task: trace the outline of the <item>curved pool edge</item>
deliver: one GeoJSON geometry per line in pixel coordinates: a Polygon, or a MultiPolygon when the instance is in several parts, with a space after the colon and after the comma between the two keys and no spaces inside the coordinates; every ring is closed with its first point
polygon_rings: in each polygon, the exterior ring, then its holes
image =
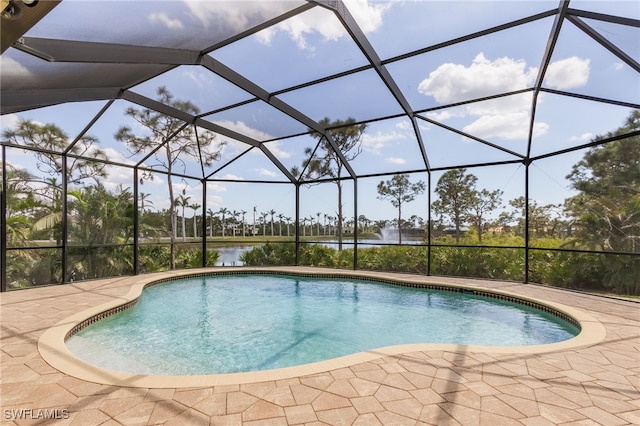
{"type": "Polygon", "coordinates": [[[126,295],[69,316],[44,332],[37,342],[38,351],[45,361],[54,368],[68,375],[86,381],[108,385],[144,388],[187,388],[237,384],[286,379],[348,367],[388,356],[397,356],[417,352],[438,350],[461,353],[468,352],[493,354],[533,354],[575,349],[596,344],[604,340],[606,332],[602,323],[584,312],[569,306],[506,291],[446,282],[432,276],[410,276],[398,274],[366,271],[331,270],[299,267],[281,268],[207,268],[157,273],[132,278],[126,295]],[[323,276],[344,276],[408,284],[435,284],[454,289],[474,291],[481,290],[487,293],[512,297],[546,306],[575,320],[580,326],[580,333],[573,338],[560,342],[541,345],[515,346],[496,346],[464,345],[448,343],[423,343],[389,346],[313,363],[277,369],[251,372],[180,376],[142,375],[109,370],[91,364],[77,357],[66,347],[65,340],[71,330],[89,318],[135,301],[146,287],[152,284],[189,276],[221,273],[219,272],[305,274],[323,276]]]}

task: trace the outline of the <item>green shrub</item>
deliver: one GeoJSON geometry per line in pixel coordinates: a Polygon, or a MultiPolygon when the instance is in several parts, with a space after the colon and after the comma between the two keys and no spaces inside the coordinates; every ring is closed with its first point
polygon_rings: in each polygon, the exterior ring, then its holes
{"type": "Polygon", "coordinates": [[[524,279],[524,250],[507,248],[441,247],[432,247],[432,256],[431,273],[438,275],[447,275],[518,281],[524,279]]]}
{"type": "Polygon", "coordinates": [[[406,245],[404,246],[387,246],[367,248],[358,250],[358,265],[359,269],[372,270],[401,272],[418,273],[427,274],[427,247],[406,245]]]}
{"type": "Polygon", "coordinates": [[[338,261],[337,251],[338,251],[332,248],[316,244],[311,245],[305,244],[301,246],[299,264],[305,266],[337,267],[338,261]]]}
{"type": "Polygon", "coordinates": [[[252,266],[278,266],[295,265],[295,244],[291,243],[271,243],[267,242],[266,244],[259,246],[245,252],[241,255],[240,259],[245,265],[252,266]]]}
{"type": "Polygon", "coordinates": [[[529,277],[531,281],[560,287],[594,291],[610,291],[617,294],[632,295],[640,295],[640,257],[597,253],[571,252],[557,252],[542,250],[531,250],[529,264],[530,272],[529,277]]]}
{"type": "MultiPolygon", "coordinates": [[[[530,249],[529,254],[529,281],[560,287],[597,291],[610,291],[617,294],[640,295],[640,258],[632,256],[613,255],[530,249]]],[[[487,238],[486,244],[509,246],[509,248],[431,246],[431,274],[436,275],[470,277],[516,281],[524,281],[525,257],[525,248],[515,248],[523,243],[522,237],[510,237],[497,241],[498,237],[487,238]]],[[[366,270],[426,274],[428,270],[428,249],[424,246],[403,245],[358,248],[358,269],[366,270]]],[[[300,248],[300,265],[349,269],[353,268],[353,248],[340,251],[325,246],[302,244],[300,248]]],[[[240,259],[247,265],[295,265],[295,243],[267,243],[244,253],[240,259]]],[[[558,248],[560,239],[547,238],[538,240],[536,244],[539,248],[558,248]]]]}

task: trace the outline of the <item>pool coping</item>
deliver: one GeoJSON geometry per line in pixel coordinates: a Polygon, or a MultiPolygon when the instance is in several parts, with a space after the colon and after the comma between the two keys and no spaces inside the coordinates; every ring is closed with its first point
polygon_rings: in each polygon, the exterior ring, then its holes
{"type": "Polygon", "coordinates": [[[385,357],[421,351],[438,350],[457,352],[461,351],[500,354],[535,354],[573,349],[594,345],[604,340],[606,332],[603,324],[589,314],[569,306],[550,301],[524,296],[506,291],[448,282],[444,282],[433,276],[405,275],[373,271],[332,270],[294,267],[287,268],[257,267],[236,268],[206,268],[156,273],[134,277],[125,296],[115,297],[112,301],[83,310],[68,317],[49,328],[42,334],[37,343],[38,351],[45,361],[59,371],[82,380],[108,385],[144,388],[187,388],[250,383],[286,379],[343,368],[385,357]],[[465,345],[446,343],[423,343],[389,346],[313,363],[277,369],[250,372],[181,376],[133,374],[105,369],[89,363],[75,356],[64,343],[77,327],[90,318],[100,319],[105,312],[115,312],[135,302],[145,288],[154,284],[191,276],[229,274],[233,273],[265,273],[328,277],[347,277],[413,286],[435,286],[454,291],[465,291],[507,297],[546,307],[572,319],[579,325],[581,330],[577,336],[561,342],[541,345],[513,346],[497,346],[465,345]]]}

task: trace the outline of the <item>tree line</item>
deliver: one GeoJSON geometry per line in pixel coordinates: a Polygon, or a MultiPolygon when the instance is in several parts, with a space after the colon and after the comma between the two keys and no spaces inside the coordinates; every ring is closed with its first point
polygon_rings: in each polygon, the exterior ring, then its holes
{"type": "MultiPolygon", "coordinates": [[[[42,124],[29,120],[19,120],[15,127],[3,131],[3,143],[32,149],[35,165],[41,176],[7,163],[5,224],[11,263],[7,262],[8,275],[40,268],[58,271],[60,265],[50,261],[46,268],[32,264],[47,263],[45,252],[18,249],[33,246],[34,241],[50,241],[52,246],[60,246],[65,233],[71,252],[78,260],[74,265],[77,276],[90,277],[131,272],[130,253],[118,253],[117,246],[129,246],[136,237],[140,242],[167,241],[166,245],[157,249],[145,248],[159,262],[144,258],[149,271],[162,267],[173,268],[198,264],[198,249],[188,250],[181,246],[188,238],[245,236],[249,235],[290,236],[295,232],[295,220],[272,209],[265,211],[230,210],[223,207],[216,211],[201,206],[184,193],[177,192],[173,176],[184,172],[188,158],[207,166],[220,159],[225,144],[214,134],[149,109],[130,107],[125,114],[138,124],[135,129],[121,125],[113,136],[127,147],[131,156],[145,154],[148,167],[141,170],[140,183],[154,179],[153,169],[165,172],[169,208],[153,212],[149,194],[140,191],[138,198],[138,236],[134,235],[134,201],[131,189],[122,186],[110,191],[105,182],[108,158],[96,137],[84,134],[73,140],[54,124],[42,124]],[[63,201],[66,205],[68,221],[63,233],[63,201]],[[84,252],[79,248],[92,248],[91,253],[84,252]]],[[[640,252],[640,141],[637,133],[640,128],[640,111],[633,111],[620,128],[593,139],[610,141],[601,145],[594,145],[572,169],[567,178],[577,193],[560,205],[541,205],[521,197],[508,201],[509,211],[503,208],[502,191],[478,187],[478,178],[463,168],[444,172],[436,184],[431,224],[422,216],[403,217],[403,207],[427,189],[423,181],[411,182],[409,174],[397,174],[377,184],[377,198],[390,202],[398,212],[394,220],[368,218],[364,215],[348,218],[343,213],[342,182],[350,173],[346,165],[362,152],[361,143],[366,127],[352,119],[331,121],[327,118],[320,123],[327,133],[310,132],[319,144],[306,150],[301,165],[291,169],[292,175],[308,186],[318,180],[336,183],[337,211],[332,215],[320,212],[300,219],[301,236],[332,237],[338,240],[339,252],[347,229],[357,226],[362,234],[372,234],[390,225],[400,229],[424,229],[423,238],[453,238],[455,244],[469,243],[472,235],[476,244],[485,244],[486,233],[524,236],[527,216],[530,236],[555,239],[550,245],[554,248],[617,252],[623,254],[610,258],[606,280],[637,283],[640,273],[637,257],[626,255],[640,252]]],[[[164,88],[158,88],[159,101],[195,115],[199,109],[189,102],[177,100],[164,88]]],[[[56,259],[60,257],[59,250],[50,249],[56,259]]],[[[402,232],[398,232],[398,242],[402,244],[402,232]]]]}

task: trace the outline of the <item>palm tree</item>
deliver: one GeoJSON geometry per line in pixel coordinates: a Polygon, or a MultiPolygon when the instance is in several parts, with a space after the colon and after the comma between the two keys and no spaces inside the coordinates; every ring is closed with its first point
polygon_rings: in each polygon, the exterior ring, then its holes
{"type": "Polygon", "coordinates": [[[214,221],[216,213],[211,209],[209,208],[206,213],[207,215],[210,219],[210,223],[209,234],[211,238],[213,238],[214,228],[214,221]]]}
{"type": "Polygon", "coordinates": [[[186,226],[185,213],[185,208],[189,205],[188,201],[191,197],[190,196],[186,196],[181,194],[176,198],[175,203],[175,207],[182,207],[182,235],[183,241],[186,241],[186,234],[185,230],[186,226]]]}
{"type": "Polygon", "coordinates": [[[238,217],[239,217],[241,213],[239,211],[233,210],[232,214],[233,220],[233,228],[232,226],[233,233],[233,237],[237,236],[236,235],[237,225],[238,217]]]}
{"type": "Polygon", "coordinates": [[[286,217],[285,220],[286,220],[287,230],[287,237],[291,236],[290,235],[290,223],[292,219],[291,217],[286,217]]]}
{"type": "Polygon", "coordinates": [[[147,198],[149,198],[151,194],[141,192],[140,195],[140,214],[144,213],[145,209],[145,202],[148,204],[153,205],[153,203],[152,201],[147,198]]]}
{"type": "Polygon", "coordinates": [[[306,236],[306,223],[308,219],[306,217],[301,220],[303,227],[303,236],[306,236]]]}
{"type": "Polygon", "coordinates": [[[223,207],[222,206],[218,212],[221,216],[221,224],[222,236],[224,239],[225,235],[226,220],[225,215],[231,212],[227,209],[223,207]]]}
{"type": "Polygon", "coordinates": [[[240,213],[242,216],[242,233],[243,237],[246,237],[245,226],[246,222],[245,221],[245,214],[248,212],[244,210],[241,210],[240,213]]]}
{"type": "Polygon", "coordinates": [[[378,229],[378,231],[382,231],[387,225],[388,221],[386,220],[376,220],[374,223],[374,229],[378,229]]]}
{"type": "Polygon", "coordinates": [[[363,232],[367,232],[368,225],[367,227],[367,225],[369,221],[369,219],[367,219],[365,215],[359,215],[358,218],[358,224],[362,229],[363,232]]]}
{"type": "Polygon", "coordinates": [[[282,234],[282,223],[284,216],[283,214],[280,214],[277,216],[279,220],[279,235],[281,238],[282,234]]]}
{"type": "Polygon", "coordinates": [[[44,178],[45,188],[38,194],[50,201],[48,203],[42,204],[48,208],[49,213],[38,219],[32,227],[32,231],[37,231],[46,230],[50,231],[50,240],[54,241],[54,235],[58,246],[62,244],[62,235],[61,231],[62,217],[62,185],[56,177],[44,178]]]}
{"type": "Polygon", "coordinates": [[[201,207],[199,204],[195,203],[189,206],[189,207],[193,209],[194,210],[193,221],[193,231],[194,238],[197,238],[198,237],[197,232],[197,223],[196,225],[197,219],[197,210],[201,207]]]}
{"type": "Polygon", "coordinates": [[[253,224],[252,235],[255,236],[256,234],[256,222],[257,206],[254,206],[253,209],[253,224]]]}
{"type": "Polygon", "coordinates": [[[272,209],[268,212],[271,216],[271,236],[275,235],[274,234],[274,216],[276,212],[276,211],[272,209]]]}
{"type": "Polygon", "coordinates": [[[414,228],[418,226],[417,225],[419,221],[419,217],[416,215],[412,215],[408,220],[409,224],[414,228]]]}
{"type": "Polygon", "coordinates": [[[318,212],[316,213],[317,217],[317,235],[320,236],[320,220],[321,212],[318,212]]]}
{"type": "Polygon", "coordinates": [[[267,212],[262,212],[261,214],[263,226],[263,236],[266,236],[266,230],[267,216],[270,214],[267,212]]]}

